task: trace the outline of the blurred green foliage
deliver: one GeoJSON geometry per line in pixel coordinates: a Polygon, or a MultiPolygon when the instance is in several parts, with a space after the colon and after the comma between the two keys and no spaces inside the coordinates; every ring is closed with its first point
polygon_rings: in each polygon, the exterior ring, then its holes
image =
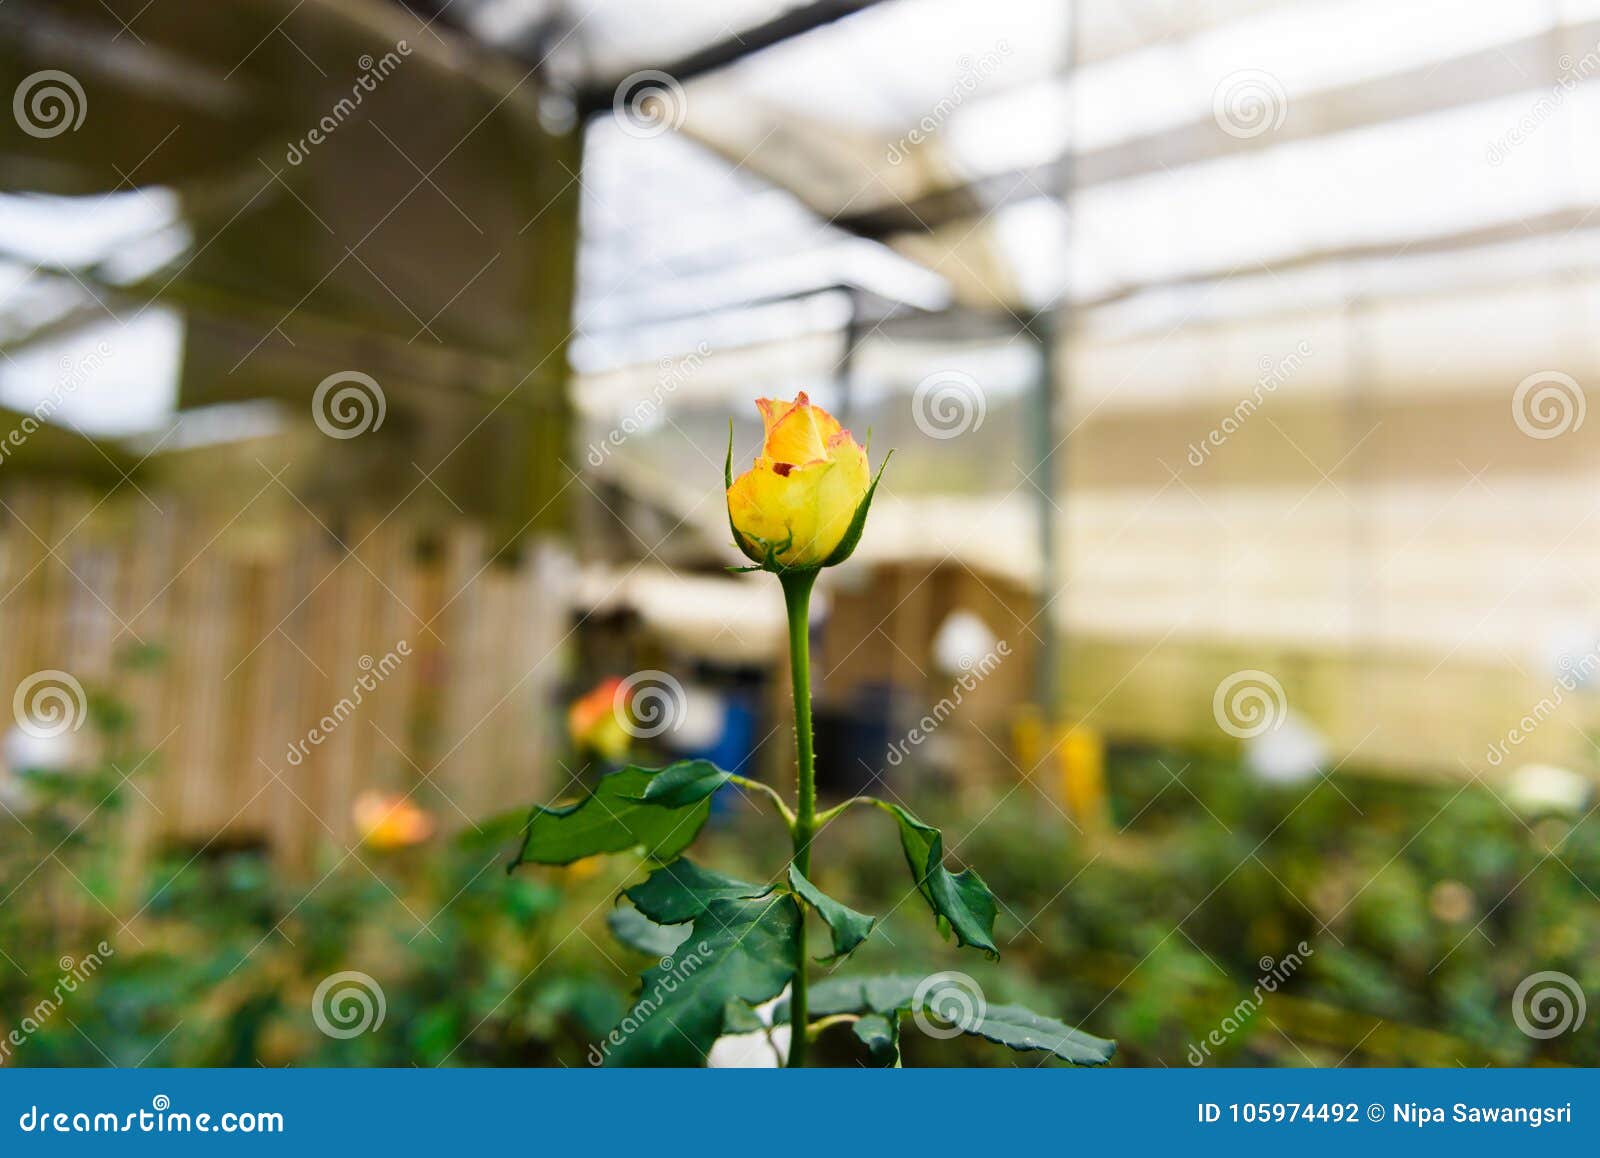
{"type": "MultiPolygon", "coordinates": [[[[1420,784],[1349,772],[1291,787],[1262,784],[1230,758],[1123,749],[1110,762],[1113,817],[1109,830],[1096,836],[1076,832],[1040,782],[974,789],[925,809],[968,820],[947,830],[952,860],[979,865],[1005,906],[996,929],[1003,960],[993,967],[946,946],[936,965],[978,978],[989,1003],[1022,1000],[1120,1043],[1115,1065],[1354,1065],[1600,1064],[1599,1007],[1567,1031],[1539,1039],[1521,1031],[1513,1014],[1513,995],[1523,978],[1549,969],[1568,974],[1590,998],[1600,994],[1600,820],[1589,816],[1521,815],[1483,782],[1420,784]]],[[[872,971],[929,953],[925,915],[909,902],[892,856],[876,851],[864,828],[874,817],[848,815],[820,840],[837,842],[823,863],[849,866],[818,885],[887,921],[847,969],[872,971]]],[[[906,1031],[907,1064],[983,1064],[984,1052],[961,1040],[932,1041],[906,1031]]]]}
{"type": "MultiPolygon", "coordinates": [[[[884,920],[843,973],[954,969],[976,978],[989,1004],[1020,1001],[1120,1043],[1115,1065],[1600,1064],[1594,1021],[1544,1040],[1522,1033],[1513,1016],[1513,991],[1527,975],[1557,969],[1600,995],[1600,824],[1591,818],[1519,815],[1482,783],[1417,784],[1350,772],[1292,787],[1263,785],[1223,756],[1122,749],[1110,761],[1113,821],[1095,836],[1075,831],[1042,783],[979,784],[919,800],[914,774],[896,786],[909,806],[947,818],[950,864],[978,864],[1004,906],[997,928],[1000,963],[941,942],[874,810],[846,813],[825,830],[820,889],[884,920]],[[1255,988],[1271,968],[1284,975],[1263,997],[1255,988]],[[1310,951],[1291,969],[1284,964],[1303,941],[1310,951]]],[[[604,923],[618,889],[641,877],[636,855],[505,875],[522,813],[400,852],[330,850],[310,874],[285,875],[261,849],[174,848],[129,881],[123,808],[158,763],[128,748],[129,716],[113,700],[90,696],[104,757],[96,767],[24,775],[28,802],[0,815],[0,1033],[19,1025],[53,990],[67,957],[80,961],[103,939],[114,953],[6,1052],[5,1065],[579,1065],[625,1010],[643,959],[616,944],[604,923]],[[311,1011],[318,983],[344,969],[368,973],[385,995],[383,1025],[345,1039],[322,1033],[311,1011]]],[[[772,827],[740,807],[713,817],[710,860],[763,881],[782,871],[788,854],[772,827]]],[[[907,1065],[1036,1064],[1037,1057],[921,1035],[909,1022],[903,1035],[907,1065]]],[[[862,1049],[845,1025],[824,1033],[817,1060],[849,1065],[862,1049]]]]}
{"type": "Polygon", "coordinates": [[[130,883],[124,810],[160,765],[128,747],[129,715],[115,700],[90,692],[90,717],[103,758],[89,767],[13,773],[13,792],[0,827],[0,1036],[16,1030],[0,1059],[12,1065],[582,1065],[588,1048],[625,1012],[630,976],[594,948],[611,952],[603,919],[629,868],[614,862],[507,876],[504,870],[523,820],[519,811],[429,845],[393,852],[328,850],[310,874],[283,874],[263,849],[172,847],[130,883]],[[319,1031],[311,1006],[319,982],[345,969],[367,973],[382,990],[383,1024],[345,1039],[319,1031]],[[58,987],[92,955],[104,960],[65,994],[58,987]]]}
{"type": "MultiPolygon", "coordinates": [[[[0,964],[0,1001],[14,1020],[49,994],[60,973],[60,957],[80,959],[104,938],[114,954],[13,1052],[13,1065],[575,1065],[625,1011],[628,977],[594,950],[608,938],[602,920],[621,875],[563,881],[560,873],[510,879],[502,872],[516,822],[426,849],[380,854],[361,849],[302,880],[283,881],[264,854],[240,850],[160,862],[130,908],[139,910],[126,926],[69,888],[68,906],[76,915],[16,900],[0,909],[0,931],[13,962],[0,964]],[[349,969],[368,974],[383,992],[383,1023],[347,1039],[324,1034],[313,1015],[316,987],[324,978],[349,969]]],[[[43,887],[46,864],[23,891],[43,887]]]]}

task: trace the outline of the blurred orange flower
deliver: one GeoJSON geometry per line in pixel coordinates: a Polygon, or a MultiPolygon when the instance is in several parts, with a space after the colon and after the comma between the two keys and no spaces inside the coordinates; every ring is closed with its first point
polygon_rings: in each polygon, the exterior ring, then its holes
{"type": "Polygon", "coordinates": [[[608,677],[574,702],[568,711],[568,728],[574,746],[581,751],[595,755],[612,762],[621,761],[627,754],[631,739],[627,726],[626,705],[616,703],[623,683],[619,677],[608,677]]]}
{"type": "Polygon", "coordinates": [[[434,832],[434,821],[431,815],[410,802],[405,796],[368,790],[358,797],[353,806],[354,821],[363,843],[377,851],[389,851],[415,845],[427,839],[434,832]]]}

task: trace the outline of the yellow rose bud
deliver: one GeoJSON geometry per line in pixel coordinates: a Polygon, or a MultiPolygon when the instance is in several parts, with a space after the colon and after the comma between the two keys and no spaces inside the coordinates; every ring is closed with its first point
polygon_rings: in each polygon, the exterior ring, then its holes
{"type": "Polygon", "coordinates": [[[788,569],[808,569],[840,562],[854,544],[845,540],[873,486],[866,453],[827,411],[814,406],[802,391],[792,403],[765,399],[757,400],[765,425],[765,446],[753,466],[727,487],[729,517],[740,549],[756,563],[788,569]]]}

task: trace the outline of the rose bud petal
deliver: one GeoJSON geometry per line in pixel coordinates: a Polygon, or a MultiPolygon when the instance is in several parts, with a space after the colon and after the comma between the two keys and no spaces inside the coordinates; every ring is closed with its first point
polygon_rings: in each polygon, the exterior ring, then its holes
{"type": "Polygon", "coordinates": [[[850,530],[873,485],[865,451],[829,412],[814,406],[803,391],[791,402],[763,399],[757,401],[765,424],[765,442],[752,468],[735,479],[726,491],[730,520],[741,550],[755,562],[780,569],[805,570],[840,561],[832,558],[850,530]]]}

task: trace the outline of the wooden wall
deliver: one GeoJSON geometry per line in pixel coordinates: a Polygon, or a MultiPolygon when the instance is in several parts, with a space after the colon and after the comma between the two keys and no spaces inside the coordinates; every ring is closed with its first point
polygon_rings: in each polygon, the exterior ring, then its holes
{"type": "Polygon", "coordinates": [[[366,788],[408,793],[448,831],[526,804],[554,786],[537,756],[550,748],[550,686],[562,673],[568,602],[555,548],[535,545],[514,562],[493,561],[490,537],[464,522],[425,532],[397,516],[338,523],[297,508],[262,519],[211,512],[158,492],[145,499],[125,491],[100,506],[87,494],[11,489],[0,492],[0,685],[7,696],[33,672],[65,670],[87,689],[111,692],[136,713],[137,745],[151,754],[127,797],[137,845],[267,842],[286,861],[309,865],[319,849],[347,847],[352,838],[352,802],[366,788]],[[374,683],[348,717],[294,764],[288,753],[369,674],[374,683]],[[134,671],[121,669],[117,657],[142,644],[165,653],[158,662],[134,671]]]}

